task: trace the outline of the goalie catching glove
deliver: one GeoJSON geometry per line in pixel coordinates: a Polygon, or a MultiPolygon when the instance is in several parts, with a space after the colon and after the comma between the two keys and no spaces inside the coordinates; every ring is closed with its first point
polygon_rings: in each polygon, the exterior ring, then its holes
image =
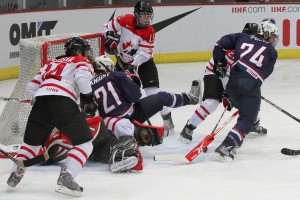
{"type": "Polygon", "coordinates": [[[120,35],[114,33],[114,31],[108,31],[106,34],[106,38],[104,42],[105,52],[111,55],[116,55],[117,53],[117,47],[119,43],[120,37],[120,35]]]}

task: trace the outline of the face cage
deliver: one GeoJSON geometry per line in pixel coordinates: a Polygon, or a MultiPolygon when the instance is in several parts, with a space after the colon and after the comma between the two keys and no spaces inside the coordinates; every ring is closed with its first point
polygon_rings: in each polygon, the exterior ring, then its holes
{"type": "Polygon", "coordinates": [[[154,17],[154,13],[152,12],[153,13],[149,12],[137,12],[139,13],[135,13],[136,19],[136,25],[141,28],[145,28],[152,24],[153,19],[154,17]],[[150,19],[149,24],[141,24],[140,21],[140,17],[142,16],[149,17],[150,19]]]}

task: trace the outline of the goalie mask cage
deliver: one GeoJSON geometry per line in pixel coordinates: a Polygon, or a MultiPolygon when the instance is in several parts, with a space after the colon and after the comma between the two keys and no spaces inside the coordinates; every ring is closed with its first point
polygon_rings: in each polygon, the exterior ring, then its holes
{"type": "MultiPolygon", "coordinates": [[[[11,95],[12,98],[25,99],[31,99],[31,94],[25,90],[27,85],[38,72],[41,66],[47,61],[55,58],[58,56],[65,54],[64,45],[68,38],[78,36],[84,39],[88,42],[92,49],[93,56],[104,55],[104,37],[99,33],[95,34],[75,33],[66,33],[64,34],[60,34],[24,39],[20,40],[20,69],[19,78],[11,95]]],[[[22,144],[27,121],[30,111],[32,106],[28,103],[23,103],[16,101],[8,101],[3,110],[0,117],[0,144],[7,146],[10,145],[22,144]]]]}

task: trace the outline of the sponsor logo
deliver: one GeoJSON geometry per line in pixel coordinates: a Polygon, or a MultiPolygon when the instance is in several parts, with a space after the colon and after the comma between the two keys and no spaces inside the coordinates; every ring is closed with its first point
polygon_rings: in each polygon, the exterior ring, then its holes
{"type": "Polygon", "coordinates": [[[232,7],[231,10],[232,13],[265,13],[266,11],[266,7],[255,6],[252,6],[248,7],[232,7]]]}
{"type": "MultiPolygon", "coordinates": [[[[16,24],[12,24],[10,28],[9,34],[9,38],[11,45],[15,46],[18,45],[21,39],[31,38],[39,36],[47,35],[51,35],[51,30],[53,30],[58,21],[56,20],[54,21],[47,21],[35,22],[16,24]]],[[[19,58],[20,54],[18,50],[13,52],[9,52],[9,58],[12,59],[19,58]]]]}
{"type": "Polygon", "coordinates": [[[44,35],[49,35],[51,34],[51,30],[54,29],[54,28],[58,21],[56,20],[54,21],[49,21],[35,22],[16,24],[12,24],[12,26],[10,28],[9,35],[10,43],[14,46],[18,45],[20,40],[20,39],[31,38],[44,35]]]}

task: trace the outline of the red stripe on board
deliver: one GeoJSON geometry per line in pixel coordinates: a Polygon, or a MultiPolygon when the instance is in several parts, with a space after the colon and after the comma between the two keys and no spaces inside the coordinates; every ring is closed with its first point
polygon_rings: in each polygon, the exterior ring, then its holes
{"type": "Polygon", "coordinates": [[[283,46],[289,46],[290,44],[290,20],[286,19],[284,20],[283,21],[282,36],[282,42],[283,46]]]}
{"type": "Polygon", "coordinates": [[[296,23],[296,42],[297,46],[300,46],[300,19],[298,19],[296,23]]]}

